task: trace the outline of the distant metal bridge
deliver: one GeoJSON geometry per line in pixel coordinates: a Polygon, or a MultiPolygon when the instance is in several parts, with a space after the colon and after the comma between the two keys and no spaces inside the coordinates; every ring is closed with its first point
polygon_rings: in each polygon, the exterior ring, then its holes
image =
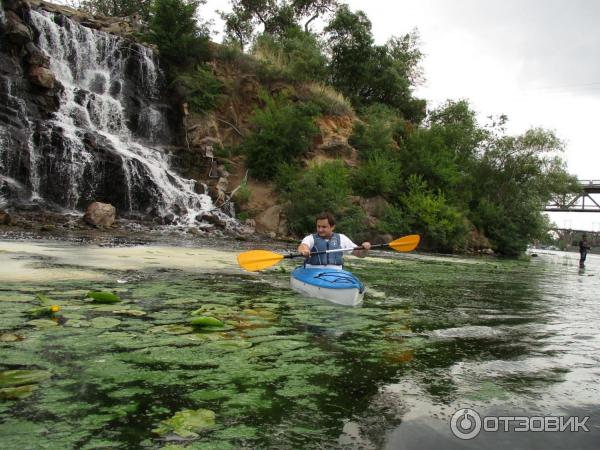
{"type": "Polygon", "coordinates": [[[544,211],[563,212],[600,212],[600,194],[600,180],[578,180],[581,190],[579,193],[563,195],[553,198],[545,208],[544,211]]]}

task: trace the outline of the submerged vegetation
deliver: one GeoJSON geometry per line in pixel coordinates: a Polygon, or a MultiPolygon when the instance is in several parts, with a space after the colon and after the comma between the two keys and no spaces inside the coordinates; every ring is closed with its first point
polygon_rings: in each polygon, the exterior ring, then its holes
{"type": "MultiPolygon", "coordinates": [[[[228,97],[235,97],[237,81],[231,79],[231,72],[245,80],[258,80],[260,96],[235,100],[253,105],[241,138],[231,144],[235,153],[244,156],[250,175],[261,181],[276,181],[290,231],[303,235],[315,211],[327,207],[347,217],[344,232],[365,235],[416,233],[423,235],[423,248],[446,251],[462,251],[484,242],[503,255],[519,255],[530,241],[544,238],[550,226],[541,211],[551,197],[574,191],[575,183],[560,155],[564,145],[552,131],[534,128],[514,137],[505,133],[505,115],[481,124],[467,101],[450,100],[433,110],[412,93],[425,76],[420,65],[422,57],[417,30],[391,37],[383,46],[375,43],[369,16],[335,0],[288,1],[230,1],[231,11],[220,13],[225,22],[224,45],[209,45],[210,26],[199,17],[197,9],[203,1],[157,0],[140,3],[140,13],[147,21],[147,30],[138,36],[158,48],[177,98],[189,104],[192,112],[201,113],[223,109],[228,97]],[[348,143],[359,153],[357,161],[348,161],[348,156],[338,155],[344,168],[326,161],[321,168],[309,161],[320,137],[318,118],[348,117],[353,127],[348,143]],[[357,196],[386,205],[376,213],[355,210],[359,202],[349,203],[349,199],[357,196]],[[322,200],[334,191],[335,201],[322,200]],[[323,29],[315,30],[318,21],[323,29]]],[[[83,3],[87,10],[109,14],[132,13],[131,1],[90,0],[83,3]]]]}
{"type": "Polygon", "coordinates": [[[120,281],[64,281],[5,283],[0,287],[0,304],[4,307],[0,324],[0,437],[3,449],[58,448],[176,448],[338,448],[348,422],[358,423],[361,438],[381,449],[386,434],[398,426],[412,396],[381,395],[386,386],[404,386],[444,417],[439,407],[465,401],[485,405],[497,400],[526,403],[534,400],[549,405],[544,390],[565,380],[565,367],[554,352],[542,353],[544,330],[560,305],[548,301],[543,291],[556,291],[552,282],[544,288],[547,267],[520,261],[467,260],[404,256],[350,261],[351,269],[369,286],[363,308],[349,309],[298,296],[286,287],[291,262],[282,263],[286,271],[274,270],[260,275],[187,273],[164,268],[132,273],[109,272],[120,281]],[[55,316],[32,320],[27,311],[40,303],[38,295],[61,306],[55,316]],[[85,297],[90,293],[119,294],[120,303],[98,304],[85,297]],[[499,362],[517,365],[514,373],[493,374],[481,368],[499,362]],[[542,363],[518,365],[532,357],[542,363]],[[467,368],[459,377],[453,375],[463,366],[467,368]]]}

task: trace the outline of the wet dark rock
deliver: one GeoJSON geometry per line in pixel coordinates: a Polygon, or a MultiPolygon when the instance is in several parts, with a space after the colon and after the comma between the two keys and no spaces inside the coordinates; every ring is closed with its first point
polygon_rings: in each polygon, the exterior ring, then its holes
{"type": "Polygon", "coordinates": [[[32,66],[37,66],[46,68],[50,68],[50,60],[47,54],[40,49],[32,42],[28,42],[25,47],[28,55],[26,58],[27,63],[32,66]]]}
{"type": "Polygon", "coordinates": [[[5,15],[6,21],[4,27],[6,39],[11,43],[17,46],[22,46],[33,40],[33,36],[30,30],[23,22],[17,14],[11,10],[7,10],[5,15]]]}
{"type": "Polygon", "coordinates": [[[209,224],[213,225],[218,228],[225,228],[227,223],[224,219],[214,214],[207,213],[203,213],[196,216],[195,220],[199,222],[206,222],[209,224]]]}
{"type": "Polygon", "coordinates": [[[12,217],[5,211],[0,209],[0,225],[10,225],[12,222],[12,217]]]}
{"type": "Polygon", "coordinates": [[[173,213],[169,213],[162,217],[162,221],[161,223],[165,225],[168,225],[176,223],[176,221],[177,217],[173,213]]]}

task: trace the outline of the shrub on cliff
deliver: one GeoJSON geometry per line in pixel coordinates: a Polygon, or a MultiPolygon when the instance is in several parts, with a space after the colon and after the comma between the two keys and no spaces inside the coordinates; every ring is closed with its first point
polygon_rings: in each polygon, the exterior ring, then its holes
{"type": "Polygon", "coordinates": [[[251,53],[264,64],[262,70],[259,74],[268,79],[280,78],[290,81],[319,81],[325,79],[327,72],[327,61],[322,52],[321,46],[314,34],[304,32],[296,28],[290,28],[282,36],[263,34],[257,38],[251,53]]]}
{"type": "Polygon", "coordinates": [[[184,99],[189,104],[192,111],[200,113],[206,112],[212,110],[217,107],[224,98],[225,94],[225,88],[223,84],[209,69],[199,66],[197,66],[194,70],[178,75],[174,83],[176,84],[180,93],[184,99]]]}
{"type": "Polygon", "coordinates": [[[246,163],[251,175],[261,180],[273,180],[277,173],[278,168],[282,163],[294,161],[306,153],[311,146],[313,137],[319,131],[314,122],[314,117],[317,112],[315,106],[304,104],[295,104],[289,101],[284,94],[274,98],[263,92],[260,96],[264,106],[255,110],[252,120],[252,131],[243,142],[242,148],[246,155],[247,159],[246,163]]]}

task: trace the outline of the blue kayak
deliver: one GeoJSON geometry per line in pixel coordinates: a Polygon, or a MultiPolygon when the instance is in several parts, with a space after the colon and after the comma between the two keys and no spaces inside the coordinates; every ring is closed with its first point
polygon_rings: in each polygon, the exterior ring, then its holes
{"type": "Polygon", "coordinates": [[[312,268],[298,267],[291,273],[291,285],[292,289],[306,296],[324,299],[339,304],[349,306],[355,306],[361,303],[364,297],[365,287],[358,278],[348,271],[322,268],[312,268]]]}

